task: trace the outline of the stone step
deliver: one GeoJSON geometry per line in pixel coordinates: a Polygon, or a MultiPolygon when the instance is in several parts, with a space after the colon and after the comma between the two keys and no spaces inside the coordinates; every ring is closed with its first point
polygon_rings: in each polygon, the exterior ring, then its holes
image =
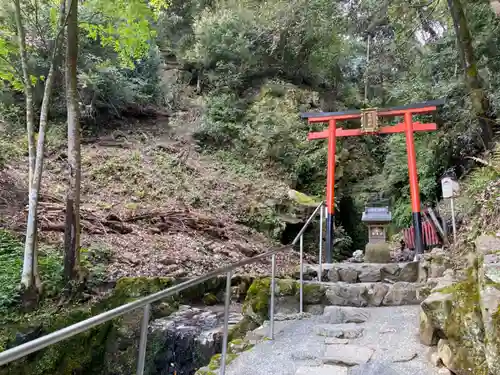
{"type": "MultiPolygon", "coordinates": [[[[344,263],[322,264],[322,281],[336,282],[340,281],[350,283],[391,281],[394,282],[404,281],[402,282],[416,282],[418,279],[419,262],[408,262],[404,263],[344,263]]],[[[319,265],[314,265],[305,264],[303,268],[304,280],[318,280],[319,265]]]]}
{"type": "Polygon", "coordinates": [[[374,354],[374,350],[363,346],[347,344],[346,345],[338,344],[340,345],[333,344],[335,345],[327,345],[324,357],[322,360],[324,364],[329,364],[349,366],[353,366],[360,365],[368,363],[374,354]]]}
{"type": "Polygon", "coordinates": [[[363,323],[369,320],[370,316],[369,312],[365,309],[356,307],[334,306],[325,306],[323,313],[318,319],[320,323],[327,324],[340,324],[359,323],[363,323]]]}
{"type": "MultiPolygon", "coordinates": [[[[329,282],[310,282],[305,282],[305,290],[311,289],[315,288],[315,296],[317,300],[322,292],[321,304],[328,306],[341,306],[366,307],[412,305],[420,304],[424,298],[419,291],[425,287],[425,284],[404,282],[397,282],[393,284],[377,282],[375,283],[363,283],[329,282]],[[314,285],[314,288],[310,287],[314,285]]],[[[309,299],[305,297],[306,304],[309,299]]]]}
{"type": "Polygon", "coordinates": [[[365,328],[357,326],[354,324],[321,324],[314,327],[314,333],[321,336],[332,338],[349,339],[353,339],[361,337],[363,334],[365,328]]]}
{"type": "Polygon", "coordinates": [[[340,366],[332,365],[323,365],[321,366],[302,366],[297,369],[295,375],[348,375],[348,368],[340,366]]]}

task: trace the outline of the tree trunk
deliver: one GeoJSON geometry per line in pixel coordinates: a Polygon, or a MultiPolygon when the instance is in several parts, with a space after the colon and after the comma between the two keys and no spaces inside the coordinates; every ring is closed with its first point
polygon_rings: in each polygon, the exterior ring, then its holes
{"type": "Polygon", "coordinates": [[[35,165],[35,154],[34,119],[33,90],[29,72],[28,61],[26,49],[26,42],[25,31],[22,18],[20,6],[20,0],[14,0],[15,12],[15,18],[19,41],[18,40],[23,78],[26,106],[26,117],[28,141],[29,161],[29,188],[31,191],[31,187],[35,165]]]}
{"type": "MultiPolygon", "coordinates": [[[[21,12],[19,0],[14,0],[15,12],[15,17],[19,41],[19,47],[23,77],[23,81],[26,104],[26,118],[28,142],[29,160],[29,179],[28,183],[29,187],[29,204],[32,205],[31,195],[36,153],[35,151],[34,130],[33,88],[31,82],[29,72],[26,48],[25,32],[21,12]]],[[[23,263],[23,267],[21,279],[21,285],[27,290],[32,289],[35,283],[33,266],[34,262],[34,248],[33,244],[35,240],[31,231],[27,231],[23,263]]],[[[33,227],[35,218],[29,214],[27,224],[28,228],[33,227]]]]}
{"type": "Polygon", "coordinates": [[[458,45],[459,53],[465,76],[465,82],[468,88],[472,106],[480,126],[481,137],[485,147],[488,147],[493,137],[492,125],[494,122],[494,114],[485,91],[482,86],[474,53],[472,37],[465,14],[464,9],[460,0],[447,0],[449,9],[452,17],[458,45]]]}
{"type": "Polygon", "coordinates": [[[66,63],[66,87],[67,109],[68,143],[68,181],[66,201],[66,216],[65,235],[64,274],[67,281],[77,279],[79,272],[80,234],[80,191],[81,169],[80,137],[79,116],[77,84],[78,31],[78,4],[76,0],[67,0],[68,17],[67,30],[66,63]]]}
{"type": "MultiPolygon", "coordinates": [[[[21,284],[27,292],[26,295],[29,299],[26,303],[31,304],[34,300],[34,296],[41,286],[37,264],[37,209],[43,169],[44,141],[48,113],[53,83],[57,55],[61,40],[62,30],[59,30],[55,37],[54,47],[51,60],[48,74],[45,82],[44,93],[41,109],[39,124],[39,133],[37,143],[36,152],[34,146],[34,124],[33,91],[27,63],[27,56],[25,42],[25,34],[23,25],[19,0],[15,0],[16,20],[19,37],[19,44],[23,73],[23,81],[25,88],[27,112],[27,126],[29,149],[29,205],[22,275],[21,280],[21,284]]],[[[60,24],[62,29],[64,22],[64,2],[62,1],[61,5],[60,24]]]]}

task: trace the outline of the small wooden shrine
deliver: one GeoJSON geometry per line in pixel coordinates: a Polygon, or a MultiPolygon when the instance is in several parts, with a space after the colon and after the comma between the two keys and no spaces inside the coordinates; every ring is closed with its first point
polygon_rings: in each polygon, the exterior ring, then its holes
{"type": "Polygon", "coordinates": [[[362,221],[366,223],[368,227],[368,231],[369,243],[378,243],[386,241],[387,231],[387,227],[392,220],[392,214],[389,210],[389,206],[381,207],[373,207],[367,206],[364,211],[362,215],[362,221]]]}

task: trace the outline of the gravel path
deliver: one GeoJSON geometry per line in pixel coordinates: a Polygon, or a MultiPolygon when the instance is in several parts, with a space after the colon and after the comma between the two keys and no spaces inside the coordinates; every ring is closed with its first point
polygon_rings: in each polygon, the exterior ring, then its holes
{"type": "MultiPolygon", "coordinates": [[[[364,308],[370,315],[369,321],[356,325],[365,329],[361,337],[349,340],[349,343],[376,350],[368,363],[347,369],[343,368],[338,371],[333,370],[330,366],[328,373],[334,375],[438,375],[437,369],[433,368],[425,357],[427,351],[426,347],[420,344],[417,335],[419,306],[402,306],[398,307],[386,307],[364,308]]],[[[314,370],[313,366],[321,366],[326,349],[325,338],[314,333],[314,327],[319,325],[318,318],[314,317],[310,319],[290,321],[284,330],[277,334],[274,341],[264,341],[258,344],[252,350],[243,353],[229,365],[226,374],[231,375],[295,375],[298,369],[301,368],[300,374],[304,373],[303,367],[311,367],[309,373],[313,375],[321,372],[314,370]]]]}

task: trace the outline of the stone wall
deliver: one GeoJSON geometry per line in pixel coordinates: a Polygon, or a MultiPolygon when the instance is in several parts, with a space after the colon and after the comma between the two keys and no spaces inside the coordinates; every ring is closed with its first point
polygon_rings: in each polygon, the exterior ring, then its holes
{"type": "Polygon", "coordinates": [[[421,303],[420,324],[420,337],[423,344],[433,347],[439,362],[458,375],[500,375],[500,312],[500,238],[489,236],[481,236],[476,241],[476,253],[469,256],[467,270],[454,271],[446,268],[450,266],[445,253],[441,253],[436,257],[427,257],[421,267],[428,272],[430,289],[430,295],[421,303]]]}

